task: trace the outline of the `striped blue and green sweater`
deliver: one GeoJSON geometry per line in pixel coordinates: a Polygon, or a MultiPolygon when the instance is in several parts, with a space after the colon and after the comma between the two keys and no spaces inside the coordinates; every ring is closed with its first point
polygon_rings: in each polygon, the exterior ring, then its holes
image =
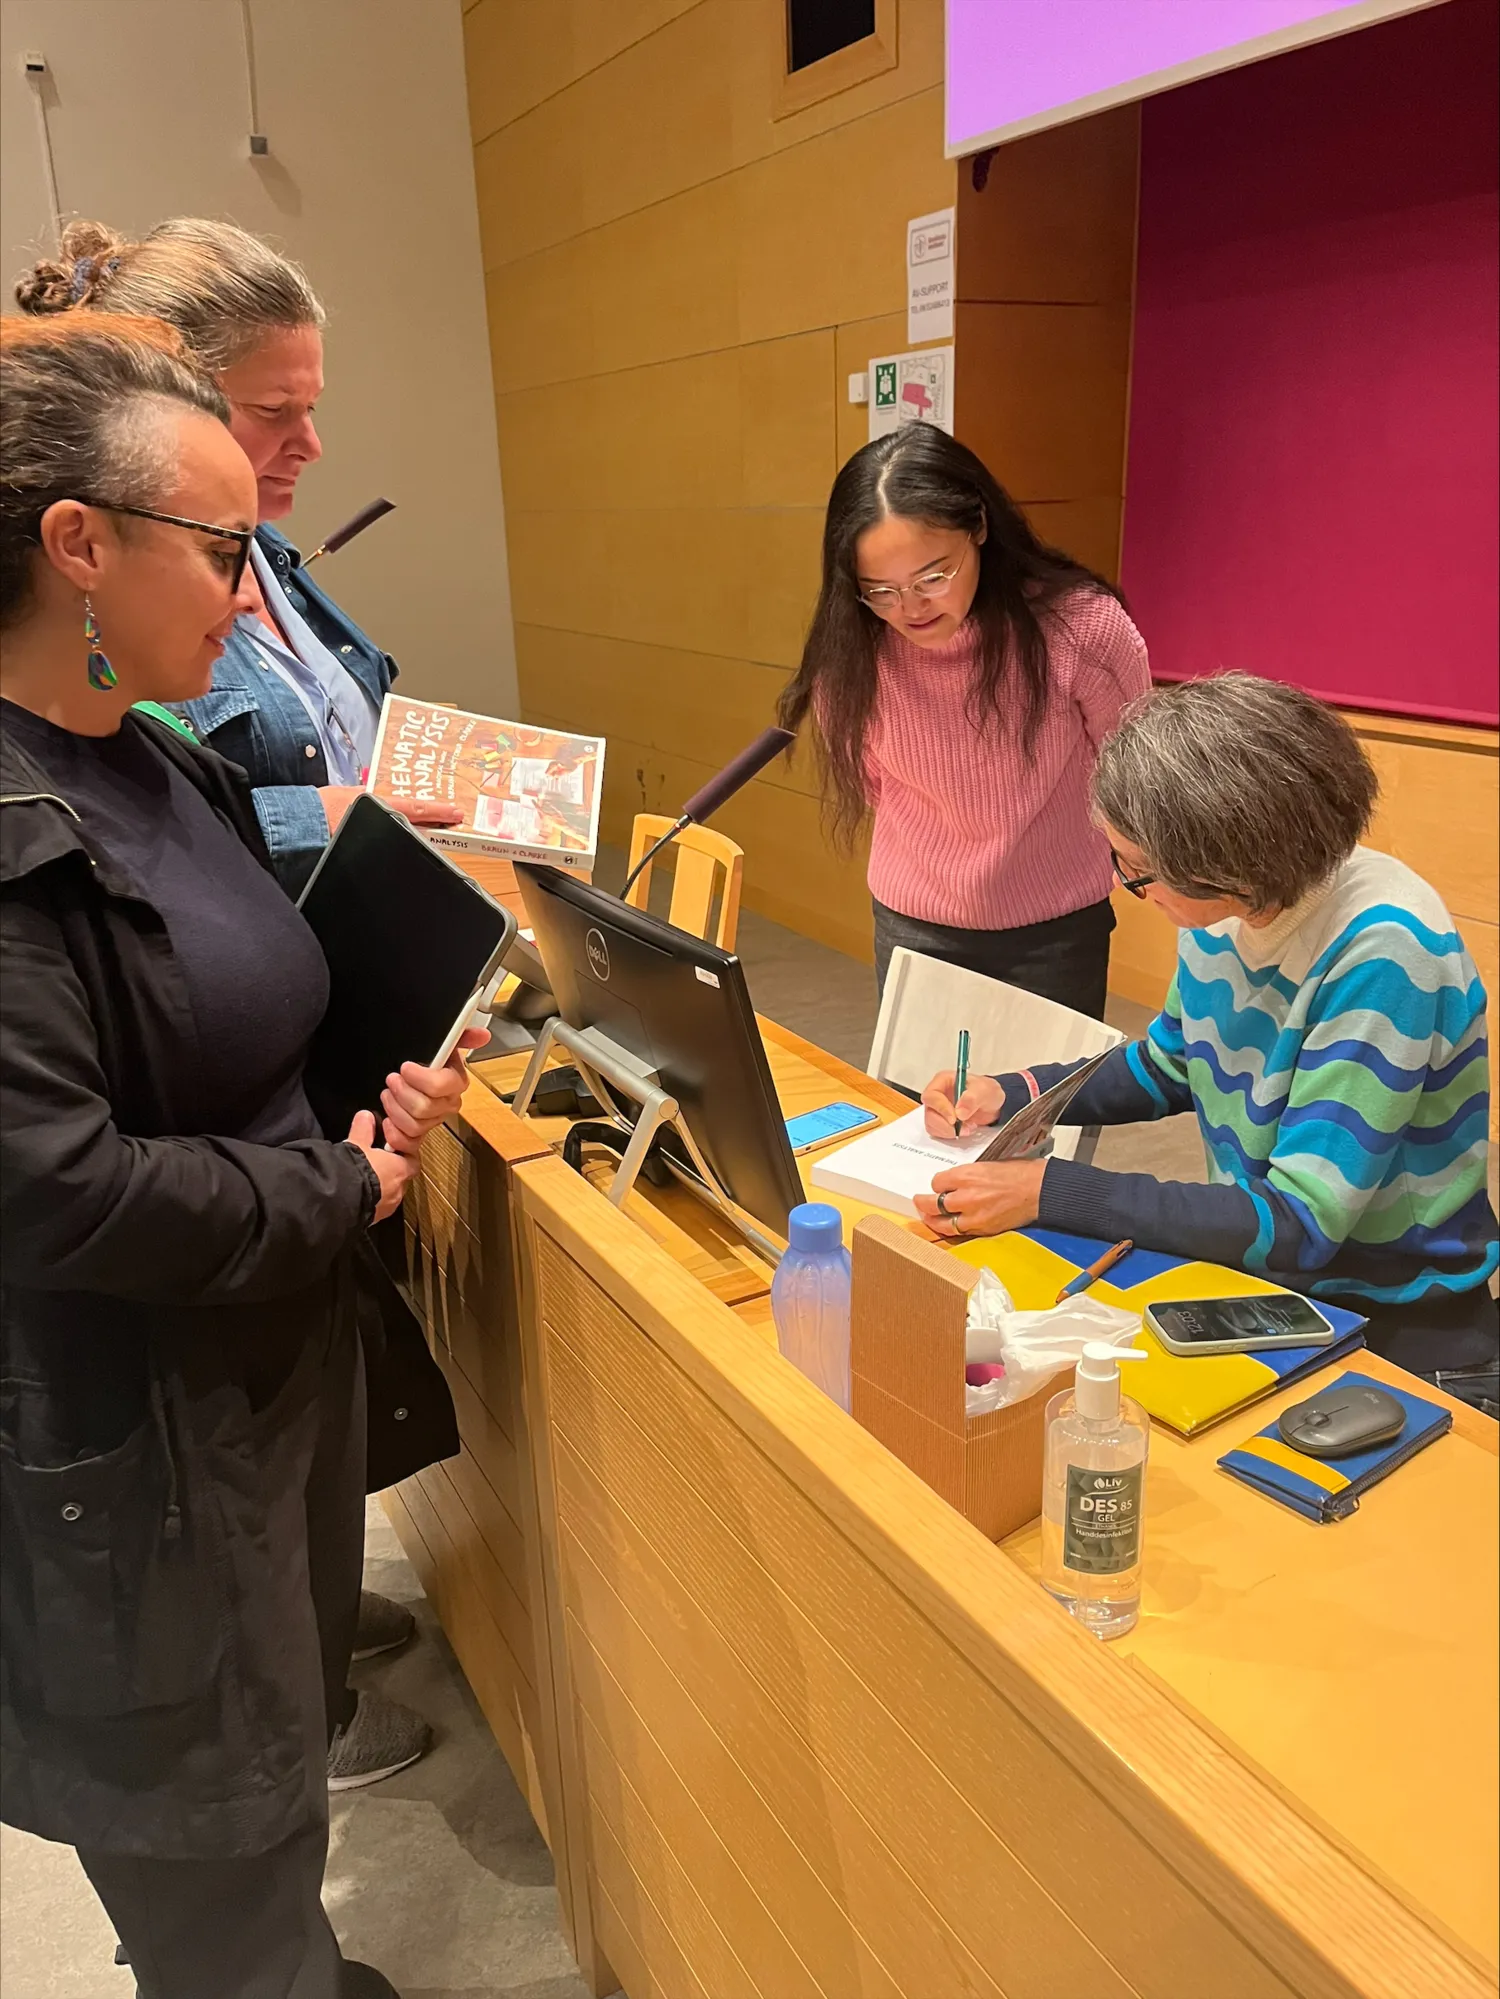
{"type": "MultiPolygon", "coordinates": [[[[1210,1185],[1168,1183],[1053,1159],[1043,1175],[1041,1224],[1243,1267],[1294,1288],[1393,1320],[1452,1322],[1480,1303],[1497,1261],[1496,1222],[1486,1191],[1489,1089],[1484,989],[1445,907],[1429,885],[1392,857],[1359,848],[1328,882],[1265,928],[1230,922],[1181,934],[1177,972],[1165,1006],[1142,1039],[1116,1051],[1072,1101],[1068,1122],[1113,1124],[1193,1111],[1204,1139],[1210,1185]]],[[[1044,1088],[1072,1065],[1033,1073],[1044,1088]]]]}

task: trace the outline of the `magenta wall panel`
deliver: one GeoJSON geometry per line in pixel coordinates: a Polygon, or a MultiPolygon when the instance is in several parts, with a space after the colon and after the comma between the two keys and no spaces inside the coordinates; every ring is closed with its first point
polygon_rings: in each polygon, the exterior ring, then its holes
{"type": "Polygon", "coordinates": [[[1140,241],[1122,580],[1162,678],[1241,667],[1293,681],[1352,706],[1469,721],[1494,721],[1497,708],[1497,430],[1497,296],[1497,13],[1492,0],[1447,0],[1449,4],[1173,91],[1143,106],[1140,241]]]}

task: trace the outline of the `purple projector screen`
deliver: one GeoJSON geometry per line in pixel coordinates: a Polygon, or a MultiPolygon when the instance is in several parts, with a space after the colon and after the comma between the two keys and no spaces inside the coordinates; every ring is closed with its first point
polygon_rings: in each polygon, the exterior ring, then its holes
{"type": "Polygon", "coordinates": [[[1439,0],[1207,0],[1015,0],[946,0],[946,153],[955,157],[1241,64],[1436,4],[1439,0]]]}

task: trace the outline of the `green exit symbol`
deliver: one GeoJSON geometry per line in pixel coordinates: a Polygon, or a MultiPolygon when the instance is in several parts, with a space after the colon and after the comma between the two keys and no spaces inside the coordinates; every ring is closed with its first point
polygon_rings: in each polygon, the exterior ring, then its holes
{"type": "Polygon", "coordinates": [[[894,362],[877,364],[875,372],[875,408],[895,408],[897,400],[896,366],[894,362]]]}

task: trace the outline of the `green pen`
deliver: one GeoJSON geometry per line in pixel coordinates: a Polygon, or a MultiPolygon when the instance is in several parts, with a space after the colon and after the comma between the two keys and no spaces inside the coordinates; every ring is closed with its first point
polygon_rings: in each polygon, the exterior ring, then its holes
{"type": "MultiPolygon", "coordinates": [[[[954,1098],[955,1110],[967,1087],[968,1068],[970,1056],[970,1035],[968,1030],[959,1030],[954,1087],[954,1098]]],[[[961,1135],[963,1126],[962,1118],[956,1115],[954,1122],[955,1137],[961,1135]]]]}

